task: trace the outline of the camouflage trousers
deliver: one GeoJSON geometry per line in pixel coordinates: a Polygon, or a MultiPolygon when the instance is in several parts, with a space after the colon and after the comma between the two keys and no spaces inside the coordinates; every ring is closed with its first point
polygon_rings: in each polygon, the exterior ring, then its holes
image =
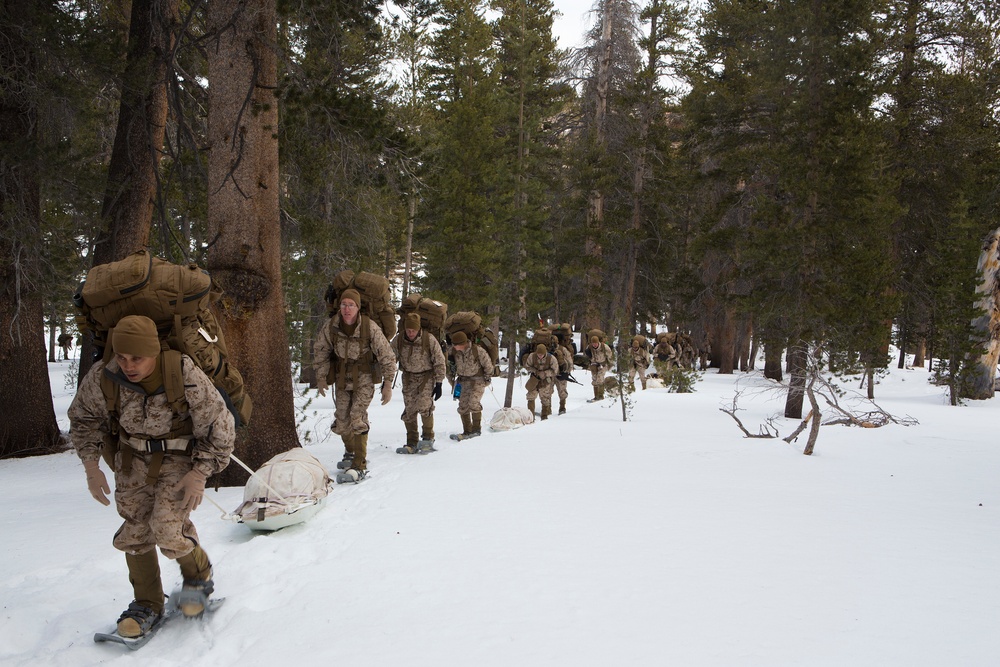
{"type": "Polygon", "coordinates": [[[555,382],[555,386],[561,403],[565,403],[568,397],[568,381],[564,380],[558,380],[558,378],[555,382]]]}
{"type": "Polygon", "coordinates": [[[158,546],[165,557],[175,560],[188,554],[199,544],[198,535],[187,511],[182,508],[182,494],[174,488],[192,467],[193,462],[190,456],[168,454],[164,456],[155,485],[147,485],[146,480],[151,454],[133,453],[129,472],[121,471],[122,452],[116,453],[115,492],[116,509],[124,522],[114,536],[113,544],[117,549],[133,555],[141,555],[158,546]]]}
{"type": "Polygon", "coordinates": [[[526,397],[528,401],[534,401],[536,397],[540,397],[540,402],[543,407],[551,408],[551,400],[554,388],[552,381],[546,381],[544,382],[540,382],[533,390],[529,390],[526,397]]]}
{"type": "Polygon", "coordinates": [[[638,373],[642,387],[645,388],[646,384],[646,368],[633,365],[629,370],[628,381],[630,385],[633,385],[635,377],[638,373]]]}
{"type": "Polygon", "coordinates": [[[603,387],[606,373],[607,373],[607,369],[603,365],[595,364],[590,364],[590,370],[592,377],[592,385],[603,387]]]}
{"type": "Polygon", "coordinates": [[[374,385],[369,374],[360,374],[356,383],[348,383],[345,389],[335,388],[335,419],[331,429],[335,433],[342,436],[356,434],[363,434],[369,432],[368,410],[374,395],[374,385]]]}
{"type": "Polygon", "coordinates": [[[432,393],[434,385],[434,377],[432,371],[421,373],[410,373],[404,371],[402,375],[402,391],[404,399],[404,409],[401,418],[404,422],[415,422],[418,416],[429,417],[434,411],[434,404],[432,393]]]}
{"type": "Polygon", "coordinates": [[[482,412],[481,399],[487,385],[484,379],[478,378],[467,377],[458,379],[462,386],[460,398],[459,399],[458,414],[462,415],[471,413],[482,412]]]}

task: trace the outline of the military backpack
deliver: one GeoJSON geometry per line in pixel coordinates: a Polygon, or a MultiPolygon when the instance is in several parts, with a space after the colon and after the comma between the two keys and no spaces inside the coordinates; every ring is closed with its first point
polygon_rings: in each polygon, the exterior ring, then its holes
{"type": "MultiPolygon", "coordinates": [[[[123,317],[130,315],[147,316],[156,325],[164,355],[164,391],[176,414],[187,411],[182,377],[181,354],[189,356],[213,382],[233,414],[237,425],[248,424],[252,413],[252,402],[245,390],[242,375],[229,361],[225,339],[210,305],[221,299],[222,292],[206,272],[193,263],[181,266],[156,257],[146,250],[140,250],[119,261],[92,267],[72,299],[79,312],[77,319],[79,330],[92,332],[96,349],[95,358],[109,362],[112,357],[109,333],[123,317]]],[[[104,376],[102,380],[102,389],[110,407],[116,408],[118,386],[104,376]]]]}
{"type": "Polygon", "coordinates": [[[460,331],[466,334],[469,340],[480,346],[488,353],[493,365],[492,377],[499,377],[499,349],[497,336],[491,329],[483,327],[481,316],[474,311],[460,311],[448,317],[444,325],[447,340],[451,344],[451,336],[460,331]]]}
{"type": "Polygon", "coordinates": [[[341,294],[351,287],[359,292],[362,302],[359,306],[360,313],[365,315],[381,329],[387,340],[391,340],[397,332],[395,314],[392,307],[389,281],[383,276],[364,271],[356,273],[350,270],[343,270],[336,274],[332,283],[328,286],[325,296],[328,313],[331,317],[338,312],[341,294]]]}

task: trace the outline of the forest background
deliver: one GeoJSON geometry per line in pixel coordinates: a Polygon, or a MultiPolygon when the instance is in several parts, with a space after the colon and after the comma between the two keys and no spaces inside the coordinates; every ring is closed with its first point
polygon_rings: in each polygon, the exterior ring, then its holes
{"type": "Polygon", "coordinates": [[[251,466],[297,444],[290,369],[310,363],[312,336],[327,314],[322,294],[334,273],[345,268],[383,273],[403,296],[414,291],[447,302],[452,310],[478,310],[501,333],[509,355],[540,320],[628,335],[663,329],[690,331],[720,373],[748,370],[762,345],[767,377],[790,376],[786,416],[801,416],[804,385],[818,350],[827,370],[863,370],[871,378],[887,366],[890,341],[939,374],[957,400],[992,397],[994,368],[980,360],[996,329],[980,303],[983,275],[976,260],[994,249],[1000,163],[1000,7],[987,0],[712,0],[691,4],[669,0],[597,0],[590,29],[574,50],[557,49],[550,0],[416,0],[387,5],[365,0],[62,1],[24,0],[0,2],[0,456],[45,452],[61,446],[45,366],[59,332],[74,332],[72,294],[88,269],[148,246],[161,257],[205,266],[226,292],[218,312],[234,364],[243,372],[256,410],[236,449],[251,466]]]}

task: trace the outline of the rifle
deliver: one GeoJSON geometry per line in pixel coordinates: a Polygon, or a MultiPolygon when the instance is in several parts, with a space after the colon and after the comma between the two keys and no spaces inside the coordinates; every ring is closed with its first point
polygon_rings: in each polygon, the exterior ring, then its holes
{"type": "Polygon", "coordinates": [[[574,378],[571,373],[567,372],[556,377],[559,379],[575,383],[582,386],[584,385],[574,378]]]}

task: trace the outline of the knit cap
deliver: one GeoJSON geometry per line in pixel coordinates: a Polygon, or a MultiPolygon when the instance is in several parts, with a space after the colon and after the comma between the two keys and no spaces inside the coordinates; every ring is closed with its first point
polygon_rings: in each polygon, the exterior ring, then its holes
{"type": "Polygon", "coordinates": [[[420,318],[418,314],[414,312],[411,312],[406,315],[404,319],[404,329],[408,329],[417,330],[421,328],[420,323],[420,318]]]}
{"type": "Polygon", "coordinates": [[[350,300],[354,302],[354,304],[360,308],[361,304],[361,299],[360,295],[358,291],[352,288],[347,288],[341,295],[340,300],[341,304],[345,300],[350,300]]]}
{"type": "Polygon", "coordinates": [[[116,354],[127,355],[139,357],[155,357],[159,355],[161,347],[155,324],[150,318],[143,316],[130,315],[122,318],[114,328],[111,338],[112,348],[116,354]]]}
{"type": "Polygon", "coordinates": [[[451,340],[454,345],[462,345],[468,342],[468,337],[463,331],[459,331],[451,335],[451,340]]]}

